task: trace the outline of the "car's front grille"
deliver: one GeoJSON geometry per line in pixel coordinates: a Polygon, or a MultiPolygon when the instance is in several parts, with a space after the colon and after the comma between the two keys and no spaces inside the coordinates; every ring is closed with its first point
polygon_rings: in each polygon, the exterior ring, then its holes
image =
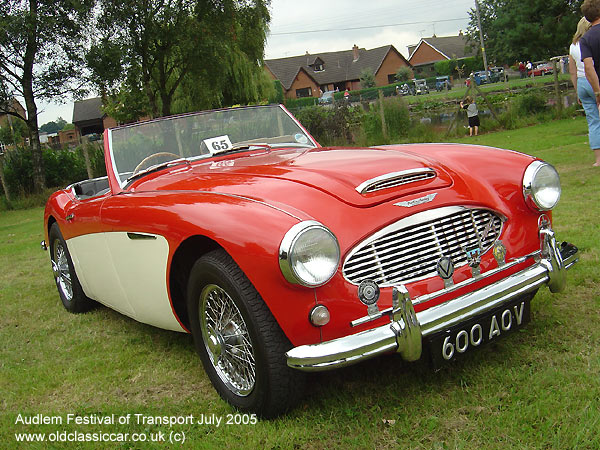
{"type": "Polygon", "coordinates": [[[460,207],[448,207],[422,212],[401,220],[372,235],[352,250],[343,265],[343,272],[346,279],[356,285],[365,280],[373,280],[381,286],[388,286],[417,280],[436,275],[436,263],[443,256],[450,256],[456,268],[468,264],[466,251],[479,248],[482,254],[491,248],[500,235],[504,220],[494,212],[484,209],[472,209],[460,207]]]}

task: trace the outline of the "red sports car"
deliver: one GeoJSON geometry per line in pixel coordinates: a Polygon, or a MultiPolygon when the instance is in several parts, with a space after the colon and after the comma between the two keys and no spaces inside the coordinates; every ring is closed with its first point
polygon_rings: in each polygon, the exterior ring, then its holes
{"type": "Polygon", "coordinates": [[[364,361],[380,354],[398,352],[407,362],[429,357],[435,368],[525,325],[530,317],[530,302],[539,288],[547,285],[553,293],[565,289],[565,271],[578,260],[576,246],[558,243],[551,227],[551,212],[562,194],[558,174],[552,165],[523,154],[489,147],[448,144],[423,144],[354,148],[322,148],[282,106],[255,106],[188,114],[109,129],[103,134],[108,177],[81,181],[51,195],[45,210],[43,247],[48,249],[60,299],[69,312],[82,313],[101,303],[139,321],[165,329],[191,333],[206,372],[220,395],[238,409],[271,418],[293,405],[301,396],[306,372],[328,370],[364,361]]]}
{"type": "Polygon", "coordinates": [[[536,67],[528,72],[528,76],[541,76],[553,73],[554,69],[553,65],[549,63],[540,63],[542,64],[537,64],[536,67]]]}

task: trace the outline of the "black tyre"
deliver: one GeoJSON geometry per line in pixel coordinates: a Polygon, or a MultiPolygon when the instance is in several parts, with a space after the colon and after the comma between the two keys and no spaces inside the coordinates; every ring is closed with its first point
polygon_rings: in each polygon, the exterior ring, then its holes
{"type": "Polygon", "coordinates": [[[224,250],[215,250],[201,257],[192,268],[188,284],[187,297],[191,329],[196,347],[206,371],[213,385],[222,398],[241,411],[253,413],[265,418],[277,416],[296,404],[302,394],[306,375],[287,367],[285,353],[291,345],[257,291],[229,255],[224,250]]]}
{"type": "Polygon", "coordinates": [[[95,306],[96,302],[90,299],[85,295],[75,272],[74,266],[65,241],[60,231],[58,224],[54,223],[51,227],[49,232],[50,252],[52,268],[59,295],[64,306],[69,312],[76,313],[80,313],[87,312],[95,306]]]}

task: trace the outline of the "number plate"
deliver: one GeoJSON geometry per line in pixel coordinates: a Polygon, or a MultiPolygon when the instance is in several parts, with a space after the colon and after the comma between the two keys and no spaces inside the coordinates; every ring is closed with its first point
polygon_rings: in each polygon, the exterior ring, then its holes
{"type": "Polygon", "coordinates": [[[475,318],[457,325],[443,332],[435,334],[427,339],[435,371],[448,362],[453,360],[468,352],[489,342],[494,341],[511,332],[521,327],[530,321],[530,298],[516,300],[509,304],[483,314],[475,318]]]}

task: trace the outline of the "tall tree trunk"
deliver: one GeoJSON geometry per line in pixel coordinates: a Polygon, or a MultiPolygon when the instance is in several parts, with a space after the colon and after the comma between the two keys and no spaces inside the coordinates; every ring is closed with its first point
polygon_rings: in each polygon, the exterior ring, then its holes
{"type": "Polygon", "coordinates": [[[37,28],[38,24],[37,9],[37,0],[29,0],[30,8],[29,15],[26,52],[24,58],[24,64],[22,82],[23,94],[26,105],[27,113],[27,119],[26,123],[28,127],[30,136],[30,147],[32,154],[34,192],[39,193],[43,192],[45,185],[45,179],[41,146],[39,138],[37,111],[33,90],[33,70],[34,60],[38,45],[37,38],[37,28]]]}

